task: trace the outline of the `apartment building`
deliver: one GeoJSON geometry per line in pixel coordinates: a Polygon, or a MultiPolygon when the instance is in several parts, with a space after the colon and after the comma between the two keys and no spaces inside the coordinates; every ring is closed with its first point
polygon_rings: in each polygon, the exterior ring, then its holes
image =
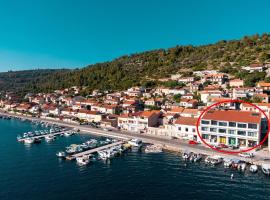
{"type": "Polygon", "coordinates": [[[252,147],[260,143],[261,135],[261,117],[260,113],[244,111],[230,110],[211,110],[206,112],[201,120],[200,125],[200,133],[203,139],[207,142],[214,145],[219,144],[231,145],[243,147],[252,147]]]}
{"type": "Polygon", "coordinates": [[[159,125],[159,118],[162,112],[154,110],[152,111],[144,111],[132,113],[124,114],[119,116],[118,119],[118,127],[125,130],[137,132],[141,131],[145,131],[148,127],[154,127],[158,125],[159,125]]]}

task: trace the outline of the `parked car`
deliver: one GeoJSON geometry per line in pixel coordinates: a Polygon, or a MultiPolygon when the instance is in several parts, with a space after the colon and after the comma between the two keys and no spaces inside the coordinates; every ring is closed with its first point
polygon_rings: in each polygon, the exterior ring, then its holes
{"type": "Polygon", "coordinates": [[[221,148],[228,148],[228,146],[224,144],[218,144],[218,147],[221,148]]]}
{"type": "Polygon", "coordinates": [[[227,147],[232,150],[240,148],[238,146],[230,145],[227,147]]]}
{"type": "Polygon", "coordinates": [[[255,156],[254,155],[253,153],[242,152],[244,153],[239,153],[239,156],[247,158],[251,158],[255,156]]]}
{"type": "Polygon", "coordinates": [[[191,145],[197,145],[199,143],[193,140],[189,140],[188,144],[189,143],[191,145]]]}

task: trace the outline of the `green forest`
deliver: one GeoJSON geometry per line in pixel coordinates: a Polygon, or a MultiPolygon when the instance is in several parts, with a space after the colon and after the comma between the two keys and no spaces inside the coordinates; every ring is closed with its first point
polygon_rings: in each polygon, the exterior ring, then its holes
{"type": "Polygon", "coordinates": [[[270,34],[265,34],[259,35],[257,34],[252,36],[246,36],[239,40],[232,40],[228,41],[224,40],[218,42],[214,44],[199,46],[178,46],[166,49],[160,49],[122,56],[112,61],[90,65],[80,69],[68,70],[64,69],[58,70],[34,70],[0,73],[0,90],[11,91],[15,91],[19,93],[32,92],[49,92],[53,90],[74,86],[86,86],[88,91],[95,89],[110,89],[117,90],[126,88],[137,85],[144,85],[148,87],[154,86],[158,83],[157,79],[169,77],[172,74],[180,73],[186,76],[190,75],[192,71],[211,69],[218,69],[244,79],[247,85],[253,85],[257,81],[265,78],[265,74],[258,74],[259,77],[240,72],[240,67],[254,63],[263,62],[270,62],[270,34]]]}

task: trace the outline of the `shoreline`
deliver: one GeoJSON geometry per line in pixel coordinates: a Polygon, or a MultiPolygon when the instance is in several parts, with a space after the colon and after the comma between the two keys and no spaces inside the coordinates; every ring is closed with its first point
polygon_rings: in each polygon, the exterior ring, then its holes
{"type": "Polygon", "coordinates": [[[270,159],[270,153],[267,157],[258,155],[255,151],[255,158],[245,158],[238,155],[227,154],[215,151],[200,144],[192,146],[185,142],[180,140],[175,140],[163,137],[159,137],[151,135],[134,133],[125,131],[114,130],[110,131],[105,131],[99,128],[92,128],[85,125],[81,125],[57,120],[42,118],[37,118],[29,116],[10,113],[0,111],[0,115],[5,116],[15,117],[23,119],[47,122],[48,123],[53,123],[58,125],[67,127],[72,128],[79,129],[81,133],[79,134],[88,134],[92,135],[109,137],[127,140],[134,138],[139,138],[145,143],[150,143],[154,144],[161,145],[165,151],[170,151],[179,153],[187,150],[190,152],[199,153],[205,155],[218,155],[224,158],[236,158],[244,161],[248,163],[253,163],[257,165],[261,165],[267,162],[263,159],[270,159]]]}

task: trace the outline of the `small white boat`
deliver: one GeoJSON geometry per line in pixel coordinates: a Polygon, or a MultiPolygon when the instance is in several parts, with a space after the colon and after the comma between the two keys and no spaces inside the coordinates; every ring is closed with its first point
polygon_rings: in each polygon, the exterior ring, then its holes
{"type": "Polygon", "coordinates": [[[33,144],[34,143],[34,139],[32,138],[25,138],[24,141],[25,144],[33,144]]]}
{"type": "Polygon", "coordinates": [[[47,142],[55,140],[56,137],[52,135],[47,135],[46,134],[45,139],[47,142]]]}
{"type": "Polygon", "coordinates": [[[99,151],[97,152],[100,159],[107,160],[105,159],[111,158],[111,154],[110,151],[106,150],[102,150],[104,151],[99,151]]]}
{"type": "Polygon", "coordinates": [[[86,165],[90,163],[90,156],[86,155],[79,157],[76,158],[77,163],[80,165],[86,165]]]}
{"type": "Polygon", "coordinates": [[[215,155],[213,156],[207,156],[205,160],[205,163],[213,165],[217,165],[221,163],[222,161],[222,157],[215,155]]]}
{"type": "Polygon", "coordinates": [[[225,158],[223,159],[224,163],[224,167],[226,168],[230,168],[232,166],[233,160],[229,158],[225,158]]]}
{"type": "Polygon", "coordinates": [[[195,154],[193,155],[194,157],[193,161],[195,162],[199,162],[202,158],[202,155],[200,154],[195,154]]]}
{"type": "Polygon", "coordinates": [[[255,173],[258,171],[258,166],[254,164],[252,164],[249,169],[250,172],[255,173]]]}
{"type": "Polygon", "coordinates": [[[240,163],[239,162],[237,169],[240,171],[244,172],[246,170],[247,164],[244,162],[240,163]]]}
{"type": "Polygon", "coordinates": [[[145,152],[146,153],[161,153],[162,151],[162,147],[158,145],[148,145],[147,147],[146,145],[145,152]]]}
{"type": "Polygon", "coordinates": [[[63,151],[59,151],[61,152],[57,152],[56,155],[57,157],[62,158],[66,157],[66,153],[63,151]]]}
{"type": "Polygon", "coordinates": [[[182,155],[182,157],[184,160],[188,160],[190,158],[191,154],[190,152],[186,151],[184,151],[182,155]]]}
{"type": "Polygon", "coordinates": [[[135,139],[137,138],[133,139],[132,139],[129,141],[128,142],[131,146],[140,148],[142,145],[143,144],[141,139],[135,139]]]}
{"type": "Polygon", "coordinates": [[[263,163],[261,167],[264,174],[270,176],[270,163],[268,164],[269,163],[264,163],[264,165],[263,163]]]}
{"type": "Polygon", "coordinates": [[[65,131],[64,136],[68,137],[72,135],[73,133],[69,131],[67,132],[66,133],[65,131]]]}

